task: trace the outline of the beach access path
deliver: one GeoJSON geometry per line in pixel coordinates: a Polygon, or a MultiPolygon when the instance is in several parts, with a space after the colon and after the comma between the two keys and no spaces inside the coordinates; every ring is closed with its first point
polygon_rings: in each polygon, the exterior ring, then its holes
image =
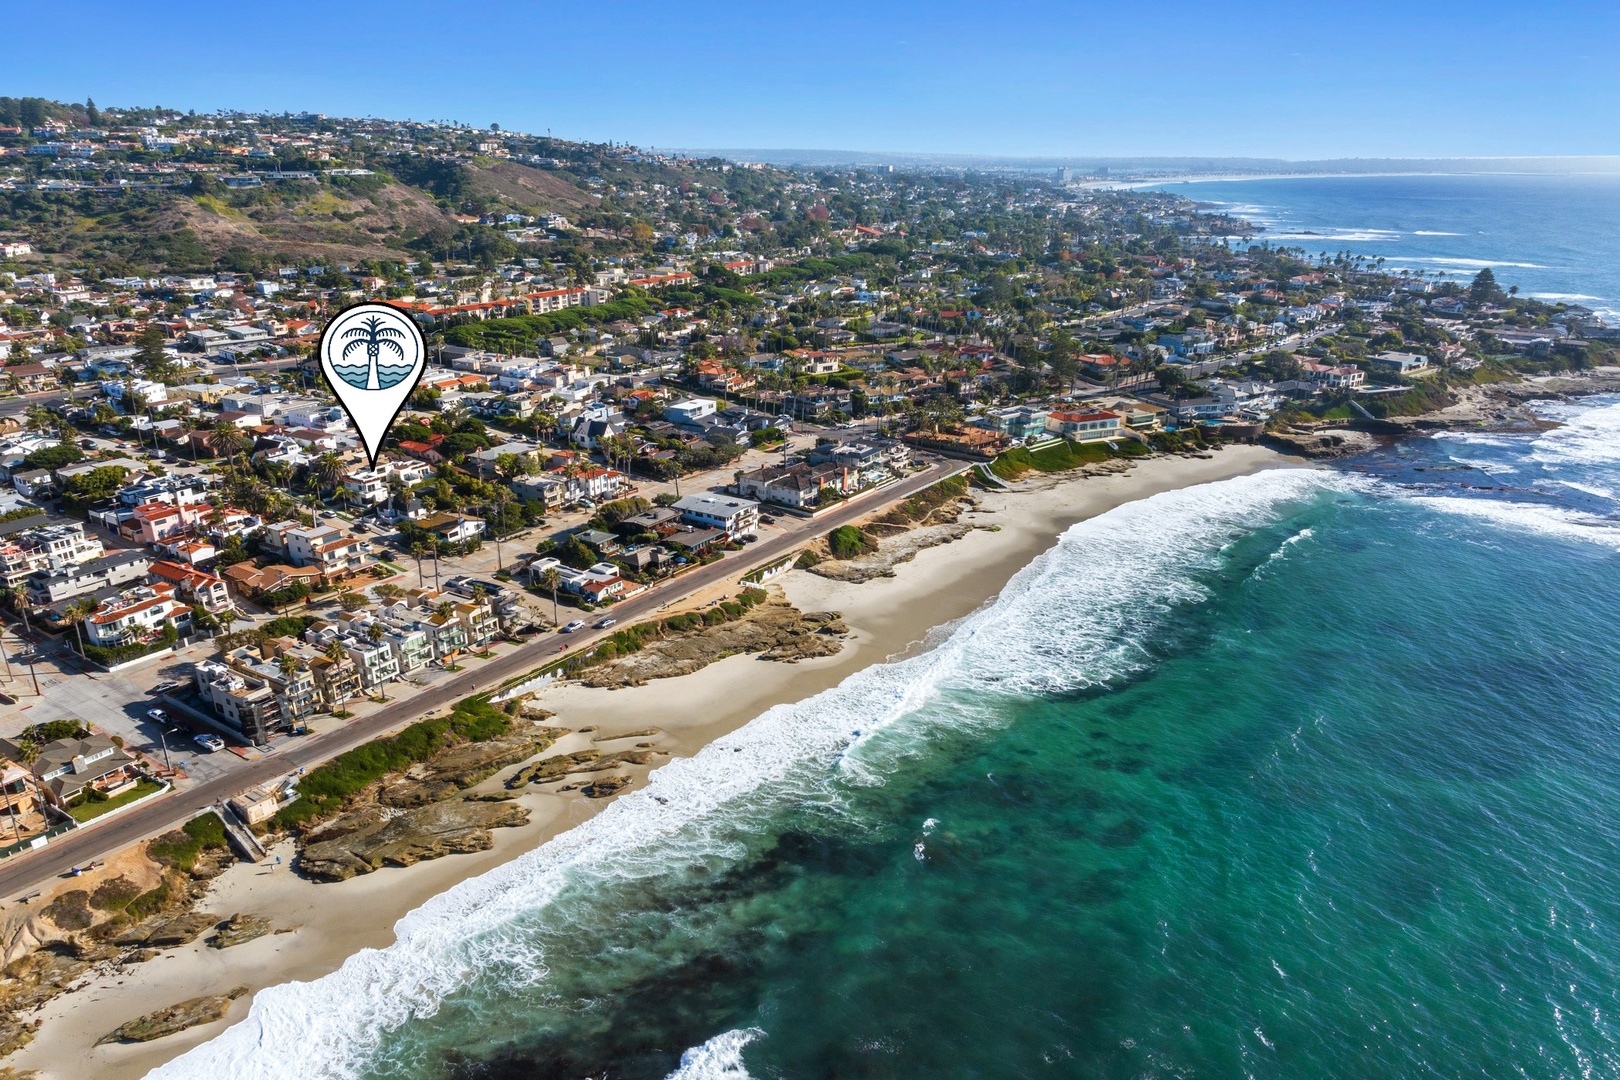
{"type": "MultiPolygon", "coordinates": [[[[21,901],[78,867],[87,866],[139,841],[173,829],[214,804],[248,789],[318,764],[396,730],[471,695],[502,684],[558,657],[556,635],[545,634],[479,666],[326,734],[310,736],[218,778],[179,789],[101,826],[69,833],[34,852],[13,856],[0,865],[0,898],[21,901]]],[[[783,519],[784,531],[739,553],[682,575],[675,580],[612,607],[611,613],[622,627],[681,598],[777,561],[819,536],[897,503],[948,477],[967,471],[969,463],[931,458],[927,468],[883,490],[878,498],[858,498],[819,519],[783,519]]],[[[588,631],[568,637],[569,653],[589,648],[610,631],[588,631]]]]}

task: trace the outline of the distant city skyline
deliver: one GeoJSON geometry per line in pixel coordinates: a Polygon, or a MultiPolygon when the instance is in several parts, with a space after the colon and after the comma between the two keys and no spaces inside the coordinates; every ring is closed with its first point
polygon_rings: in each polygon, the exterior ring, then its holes
{"type": "Polygon", "coordinates": [[[1620,9],[1584,1],[1535,10],[1491,0],[1475,3],[1308,5],[1267,2],[1219,6],[1174,0],[1151,5],[1032,3],[1011,12],[958,2],[824,5],[785,17],[733,2],[611,6],[398,3],[369,13],[344,6],[289,4],[200,16],[193,10],[92,2],[14,6],[6,18],[10,43],[0,93],[206,110],[306,111],[499,125],[566,138],[660,147],[785,148],[1030,157],[1185,156],[1305,158],[1605,155],[1620,153],[1620,88],[1604,64],[1620,42],[1620,9]]]}

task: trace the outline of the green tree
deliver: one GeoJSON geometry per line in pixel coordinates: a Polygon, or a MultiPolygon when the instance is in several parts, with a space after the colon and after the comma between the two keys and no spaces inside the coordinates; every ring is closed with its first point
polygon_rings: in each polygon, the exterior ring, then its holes
{"type": "Polygon", "coordinates": [[[1499,285],[1492,270],[1487,267],[1481,269],[1476,275],[1469,288],[1469,300],[1476,305],[1500,304],[1508,298],[1499,285]]]}
{"type": "Polygon", "coordinates": [[[173,373],[173,364],[165,351],[165,337],[161,327],[154,322],[149,322],[138,337],[136,359],[152,379],[161,379],[173,373]]]}
{"type": "Polygon", "coordinates": [[[554,610],[554,624],[560,625],[560,619],[557,593],[562,581],[562,576],[557,567],[553,566],[545,570],[540,577],[540,583],[542,587],[549,590],[553,598],[554,610]]]}

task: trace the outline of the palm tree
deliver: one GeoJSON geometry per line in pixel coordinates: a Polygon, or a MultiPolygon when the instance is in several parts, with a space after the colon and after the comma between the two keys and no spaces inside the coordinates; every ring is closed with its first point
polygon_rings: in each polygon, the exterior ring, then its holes
{"type": "Polygon", "coordinates": [[[63,614],[73,627],[77,638],[80,654],[84,655],[84,642],[82,632],[82,624],[86,618],[97,610],[99,606],[95,601],[87,597],[70,603],[63,608],[63,614]]]}
{"type": "Polygon", "coordinates": [[[234,471],[235,457],[248,446],[248,440],[235,425],[227,421],[220,421],[212,430],[209,437],[210,443],[218,454],[224,459],[227,469],[234,471]]]}
{"type": "Polygon", "coordinates": [[[429,553],[429,548],[423,543],[418,542],[411,546],[410,552],[416,560],[418,565],[419,587],[425,588],[425,581],[422,566],[422,561],[425,555],[429,553]]]}
{"type": "Polygon", "coordinates": [[[560,625],[560,620],[557,591],[562,581],[562,575],[556,566],[547,568],[542,574],[540,581],[542,587],[550,590],[553,599],[554,609],[554,624],[560,625]]]}
{"type": "Polygon", "coordinates": [[[0,590],[0,594],[20,617],[25,632],[31,632],[28,619],[26,595],[21,586],[2,586],[0,590]]]}
{"type": "Polygon", "coordinates": [[[55,425],[55,418],[50,412],[41,406],[35,405],[27,409],[26,420],[28,430],[37,431],[43,433],[55,425]]]}
{"type": "Polygon", "coordinates": [[[318,489],[322,487],[331,489],[335,492],[347,471],[342,459],[335,453],[327,452],[318,456],[309,467],[310,482],[318,489]]]}

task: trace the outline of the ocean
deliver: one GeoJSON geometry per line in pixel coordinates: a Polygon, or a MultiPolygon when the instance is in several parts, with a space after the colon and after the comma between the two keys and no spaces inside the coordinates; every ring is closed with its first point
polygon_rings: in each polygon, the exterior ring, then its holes
{"type": "Polygon", "coordinates": [[[1593,1077],[1620,1072],[1620,396],[1540,408],[1551,424],[1506,434],[1445,434],[1404,442],[1333,469],[1285,469],[1154,496],[1079,524],[929,652],[867,669],[812,699],[772,709],[540,849],[439,896],[401,921],[395,947],[359,954],[328,978],[261,991],[247,1019],[157,1071],[163,1077],[619,1078],[1024,1077],[1593,1077]]]}
{"type": "Polygon", "coordinates": [[[1447,275],[1442,280],[1466,282],[1489,265],[1504,288],[1516,284],[1525,296],[1579,304],[1609,315],[1620,316],[1620,265],[1613,255],[1620,250],[1620,174],[1526,175],[1417,175],[1327,176],[1154,184],[1150,187],[1204,202],[1265,227],[1257,239],[1305,250],[1308,255],[1347,253],[1385,259],[1385,268],[1447,275]]]}

